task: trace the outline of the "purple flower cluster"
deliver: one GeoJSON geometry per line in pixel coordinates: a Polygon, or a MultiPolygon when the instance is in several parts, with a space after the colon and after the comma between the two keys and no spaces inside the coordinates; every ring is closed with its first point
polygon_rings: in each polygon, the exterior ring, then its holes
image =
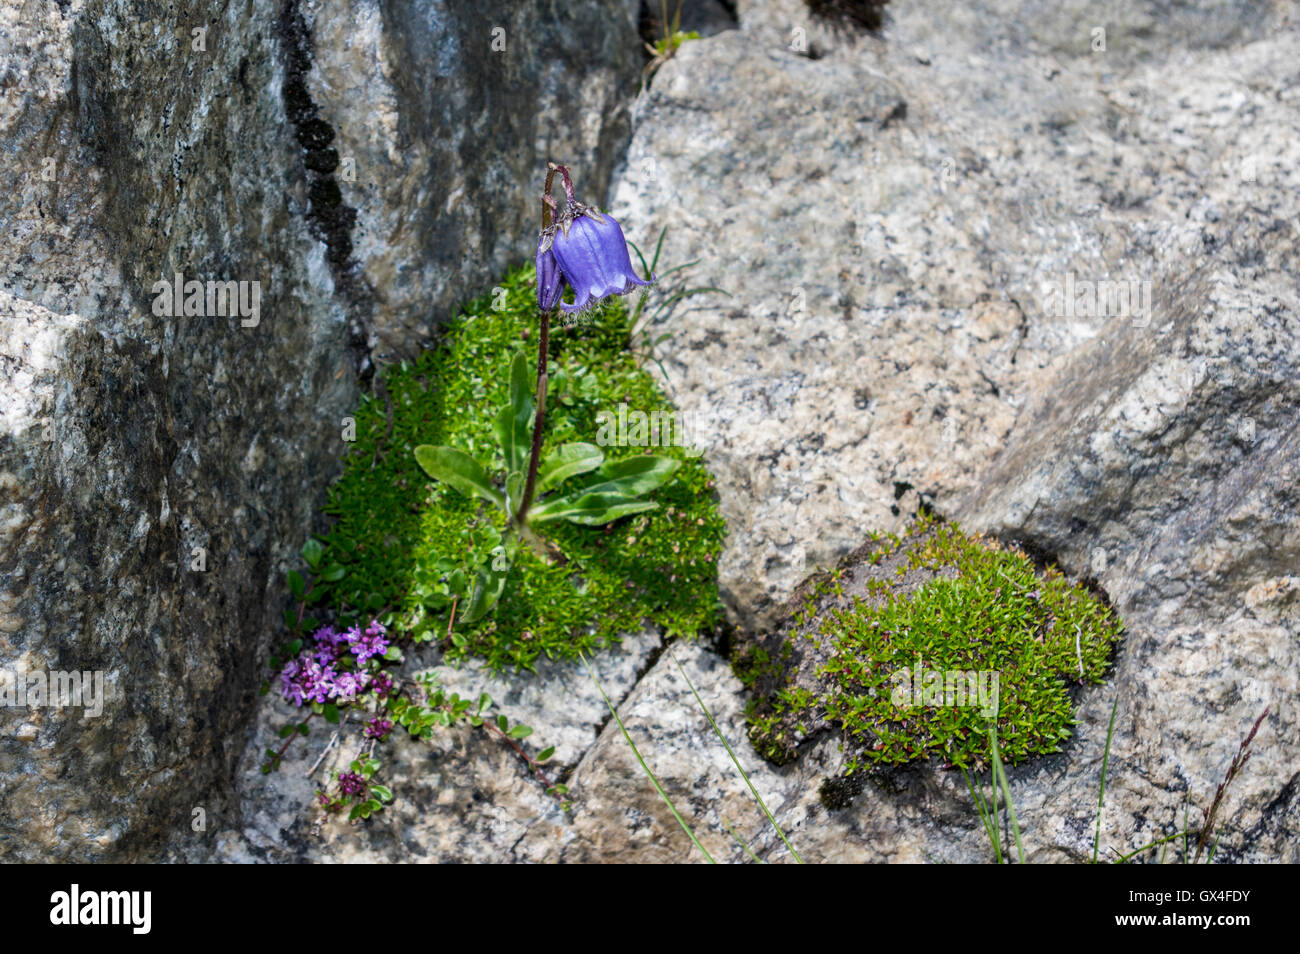
{"type": "Polygon", "coordinates": [[[392,721],[380,717],[376,717],[368,722],[364,730],[364,735],[369,738],[379,739],[383,739],[392,731],[393,725],[392,721]]]}
{"type": "Polygon", "coordinates": [[[391,678],[387,672],[381,670],[373,675],[370,688],[375,694],[378,699],[382,700],[392,694],[394,686],[391,678]]]}
{"type": "Polygon", "coordinates": [[[358,662],[363,662],[375,656],[382,656],[387,650],[389,646],[385,627],[375,619],[367,627],[364,633],[352,638],[351,634],[354,630],[349,631],[350,652],[357,656],[358,662]]]}
{"type": "Polygon", "coordinates": [[[358,626],[339,632],[329,625],[314,633],[315,648],[303,650],[298,657],[288,662],[281,673],[281,691],[287,701],[299,707],[305,704],[330,702],[345,704],[353,701],[364,692],[373,688],[385,696],[391,689],[391,680],[383,673],[382,683],[366,671],[343,669],[340,664],[349,656],[355,657],[357,665],[386,653],[390,644],[385,627],[377,621],[372,621],[363,632],[358,626]]]}
{"type": "Polygon", "coordinates": [[[339,777],[339,789],[342,796],[361,795],[367,791],[368,787],[366,780],[360,774],[352,772],[344,772],[339,777]]]}

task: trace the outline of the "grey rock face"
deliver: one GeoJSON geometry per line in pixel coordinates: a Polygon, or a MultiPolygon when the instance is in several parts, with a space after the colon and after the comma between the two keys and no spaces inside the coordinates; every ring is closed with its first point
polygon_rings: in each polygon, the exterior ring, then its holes
{"type": "MultiPolygon", "coordinates": [[[[1103,52],[1089,48],[1090,19],[1023,4],[892,5],[883,41],[847,39],[803,20],[798,3],[753,3],[741,7],[741,30],[683,50],[638,108],[637,129],[612,210],[633,234],[669,224],[670,262],[703,256],[734,300],[703,303],[680,316],[664,361],[682,405],[715,423],[710,456],[733,533],[720,570],[738,620],[768,626],[809,560],[828,565],[873,527],[892,529],[906,516],[913,489],[968,527],[1008,536],[1101,583],[1130,627],[1113,686],[1084,695],[1078,738],[1062,757],[1013,771],[1013,793],[1036,860],[1087,858],[1110,702],[1120,697],[1102,842],[1123,852],[1175,830],[1187,797],[1194,825],[1255,717],[1272,706],[1248,770],[1232,788],[1220,857],[1250,861],[1296,858],[1295,767],[1300,735],[1288,704],[1297,670],[1295,467],[1297,313],[1294,144],[1300,115],[1290,94],[1300,42],[1280,7],[1197,8],[1166,19],[1143,6],[1122,13],[1103,52]]],[[[899,775],[896,793],[868,787],[844,808],[826,810],[812,793],[838,766],[837,753],[811,753],[793,772],[785,814],[812,856],[838,860],[986,858],[987,849],[959,780],[928,772],[899,775]]],[[[670,758],[709,741],[705,730],[686,741],[648,726],[670,758]]],[[[692,718],[690,697],[676,714],[666,698],[646,703],[662,727],[692,718]]],[[[593,838],[608,844],[619,821],[605,817],[593,838]]]]}
{"type": "MultiPolygon", "coordinates": [[[[1097,578],[1125,615],[1131,636],[1117,663],[1116,688],[1122,703],[1111,765],[1122,783],[1118,811],[1107,819],[1121,833],[1132,830],[1142,843],[1167,833],[1171,805],[1183,790],[1204,807],[1253,716],[1270,706],[1273,713],[1254,759],[1232,789],[1241,814],[1223,845],[1226,860],[1295,858],[1300,840],[1296,811],[1296,756],[1300,733],[1289,705],[1300,668],[1300,609],[1296,569],[1300,564],[1300,447],[1297,351],[1300,331],[1293,274],[1300,247],[1275,221],[1234,217],[1220,240],[1240,256],[1234,269],[1183,260],[1184,279],[1166,286],[1167,304],[1158,328],[1113,320],[1098,339],[1078,351],[1031,406],[985,485],[961,504],[969,522],[1056,554],[1068,571],[1097,578]],[[1143,805],[1163,805],[1165,816],[1134,823],[1143,805]]],[[[1072,764],[1060,782],[1047,787],[1049,802],[1084,785],[1088,772],[1072,764]]]]}
{"type": "MultiPolygon", "coordinates": [[[[794,0],[741,2],[739,28],[683,47],[638,102],[628,159],[616,176],[611,211],[642,246],[667,224],[665,266],[702,258],[692,283],[721,285],[733,298],[698,298],[653,332],[673,335],[659,350],[671,394],[696,421],[732,532],[719,572],[735,622],[755,630],[779,623],[786,598],[815,565],[832,565],[874,529],[897,530],[923,498],[970,529],[1007,535],[1101,584],[1128,625],[1112,684],[1082,694],[1075,737],[1064,752],[1011,770],[1012,787],[1030,861],[1082,861],[1091,857],[1099,776],[1111,703],[1119,699],[1100,845],[1123,853],[1177,829],[1186,800],[1195,825],[1243,736],[1266,705],[1273,708],[1221,815],[1221,860],[1296,860],[1297,726],[1288,704],[1296,683],[1296,249],[1297,35],[1282,6],[1127,7],[1108,20],[1105,50],[1092,51],[1092,17],[1045,4],[891,4],[879,39],[829,30],[794,0]]],[[[824,782],[841,774],[843,755],[828,742],[779,770],[758,758],[745,740],[744,697],[725,660],[703,646],[674,649],[752,779],[806,861],[988,861],[991,851],[960,776],[917,766],[823,796],[824,782]]],[[[743,861],[728,825],[768,861],[788,859],[705,720],[671,656],[661,656],[619,705],[639,749],[715,857],[743,861]]],[[[608,724],[571,773],[576,809],[563,819],[514,808],[490,824],[521,835],[499,859],[700,861],[637,765],[617,727],[608,724]]]]}
{"type": "Polygon", "coordinates": [[[82,707],[0,706],[0,856],[12,861],[152,858],[178,837],[192,856],[238,817],[231,786],[265,653],[281,612],[283,573],[312,527],[343,447],[340,435],[372,347],[431,325],[452,303],[527,255],[524,198],[554,148],[587,165],[588,195],[599,196],[628,123],[618,110],[639,69],[630,12],[620,3],[484,5],[454,15],[438,4],[345,5],[346,24],[297,2],[194,3],[142,22],[137,3],[75,0],[67,3],[10,6],[0,13],[0,144],[17,176],[0,198],[0,353],[6,370],[0,391],[0,670],[13,674],[100,673],[106,688],[102,714],[84,721],[82,707]],[[245,282],[243,312],[200,294],[174,315],[164,314],[155,282],[245,282]],[[488,56],[496,19],[508,30],[511,56],[488,56]],[[337,88],[348,61],[368,63],[359,88],[337,88]]]}
{"type": "MultiPolygon", "coordinates": [[[[1231,52],[1191,52],[1205,37],[1163,32],[1166,63],[1136,66],[1102,52],[1062,61],[1036,43],[987,45],[949,25],[950,11],[912,4],[897,10],[883,40],[844,38],[806,19],[798,2],[742,6],[741,29],[683,47],[638,106],[638,126],[611,210],[635,239],[668,225],[667,262],[704,258],[698,277],[732,292],[733,299],[701,301],[661,332],[675,336],[664,354],[669,381],[709,442],[733,536],[722,566],[727,597],[741,622],[764,626],[810,565],[832,563],[873,527],[893,528],[908,508],[894,499],[912,488],[951,511],[998,454],[1027,396],[1045,385],[1051,364],[1100,333],[1105,318],[1046,304],[1045,284],[1079,280],[1149,282],[1155,311],[1168,307],[1178,265],[1155,250],[1199,245],[1202,262],[1224,257],[1203,243],[1201,228],[1227,218],[1226,203],[1248,215],[1261,236],[1287,201],[1286,133],[1293,111],[1268,93],[1293,41],[1289,32],[1231,52]],[[946,53],[930,49],[939,35],[950,45],[946,53]]],[[[994,3],[959,15],[1006,23],[1009,11],[994,3]]]]}
{"type": "Polygon", "coordinates": [[[270,5],[192,4],[181,21],[139,22],[126,2],[7,8],[3,143],[22,175],[0,199],[3,229],[4,428],[0,441],[6,516],[0,562],[5,610],[0,669],[101,672],[107,689],[101,716],[84,720],[81,708],[0,708],[0,852],[7,860],[137,858],[190,827],[194,808],[216,817],[230,809],[229,784],[270,618],[278,614],[274,587],[286,545],[303,535],[339,447],[340,418],[355,397],[356,365],[347,353],[343,310],[333,303],[321,253],[300,223],[296,145],[278,135],[284,124],[270,5]],[[233,280],[260,284],[260,315],[161,317],[154,312],[153,283],[181,272],[186,280],[233,280]]]}
{"type": "Polygon", "coordinates": [[[428,343],[437,317],[497,279],[505,263],[523,261],[534,253],[545,159],[571,164],[582,195],[601,202],[630,133],[629,101],[643,60],[635,27],[635,4],[621,0],[586,0],[578,3],[460,4],[437,0],[349,0],[303,8],[315,55],[307,86],[324,122],[336,132],[337,180],[343,203],[357,213],[349,262],[370,308],[370,341],[381,355],[409,355],[428,343]]]}
{"type": "MultiPolygon", "coordinates": [[[[0,142],[23,175],[0,198],[5,273],[0,289],[0,670],[103,672],[104,712],[85,722],[80,708],[0,706],[0,857],[30,859],[418,860],[699,860],[576,668],[499,681],[471,671],[449,675],[471,695],[484,686],[556,753],[577,804],[563,814],[504,745],[468,730],[387,746],[384,771],[401,801],[367,825],[312,823],[311,785],[353,751],[316,732],[272,777],[259,775],[260,752],[288,712],[269,695],[248,727],[259,667],[280,615],[281,581],[340,456],[340,429],[369,356],[417,348],[440,313],[530,252],[535,183],[545,158],[569,159],[590,202],[612,185],[611,211],[643,247],[669,225],[664,266],[702,258],[695,277],[734,296],[694,298],[655,332],[669,387],[706,449],[732,533],[719,570],[734,622],[752,630],[774,625],[797,582],[860,544],[869,529],[896,530],[923,499],[970,528],[1009,536],[1102,585],[1129,626],[1112,685],[1084,694],[1076,737],[1065,752],[1010,773],[1031,861],[1089,858],[1106,720],[1119,697],[1101,845],[1124,852],[1174,830],[1188,800],[1194,824],[1255,716],[1273,707],[1223,813],[1221,859],[1300,861],[1296,806],[1298,629],[1296,244],[1300,41],[1286,4],[1096,5],[1011,2],[890,4],[880,37],[829,29],[796,0],[740,0],[739,27],[684,46],[637,104],[625,163],[621,98],[636,83],[635,3],[459,5],[393,0],[189,5],[181,19],[145,25],[119,0],[1,11],[0,142]],[[179,272],[187,279],[261,282],[260,318],[156,315],[153,283],[179,272]]],[[[822,744],[777,770],[745,743],[744,697],[724,658],[700,645],[658,656],[648,635],[595,662],[642,753],[716,858],[743,861],[729,827],[769,861],[788,859],[681,678],[680,661],[764,798],[807,861],[987,861],[989,848],[959,776],[916,767],[823,801],[823,782],[840,774],[842,754],[822,744]]]]}

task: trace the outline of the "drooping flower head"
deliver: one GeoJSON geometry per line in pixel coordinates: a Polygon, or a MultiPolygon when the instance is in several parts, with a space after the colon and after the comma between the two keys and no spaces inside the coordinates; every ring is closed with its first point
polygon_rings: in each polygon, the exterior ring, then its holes
{"type": "Polygon", "coordinates": [[[590,305],[608,296],[626,294],[637,286],[646,286],[653,282],[640,279],[633,271],[625,237],[614,217],[587,210],[572,220],[568,229],[555,236],[553,251],[561,271],[575,291],[574,304],[561,303],[562,310],[572,313],[582,311],[590,305]]]}
{"type": "Polygon", "coordinates": [[[546,312],[558,302],[563,310],[570,313],[581,312],[604,297],[626,294],[636,287],[650,285],[656,279],[642,280],[633,270],[626,240],[620,226],[614,218],[576,201],[569,172],[566,167],[552,164],[544,199],[547,209],[536,256],[539,306],[546,312]],[[561,173],[568,203],[551,218],[558,203],[548,194],[554,173],[561,173]],[[559,301],[565,280],[574,290],[574,303],[568,304],[559,301]]]}

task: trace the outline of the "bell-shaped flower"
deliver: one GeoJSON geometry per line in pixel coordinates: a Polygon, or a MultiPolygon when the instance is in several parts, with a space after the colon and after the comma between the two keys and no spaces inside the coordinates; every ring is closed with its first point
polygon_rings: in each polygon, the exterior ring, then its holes
{"type": "MultiPolygon", "coordinates": [[[[561,303],[560,307],[567,312],[577,312],[608,296],[626,294],[635,287],[649,285],[655,280],[653,275],[649,281],[640,279],[633,271],[627,244],[620,226],[610,215],[584,209],[569,221],[565,221],[553,236],[551,251],[563,277],[575,291],[574,304],[561,303]]],[[[539,302],[542,290],[542,269],[539,258],[539,302]]]]}
{"type": "Polygon", "coordinates": [[[557,263],[548,237],[543,237],[540,241],[535,259],[537,279],[537,299],[540,310],[544,312],[550,311],[560,301],[564,286],[564,280],[557,263]]]}

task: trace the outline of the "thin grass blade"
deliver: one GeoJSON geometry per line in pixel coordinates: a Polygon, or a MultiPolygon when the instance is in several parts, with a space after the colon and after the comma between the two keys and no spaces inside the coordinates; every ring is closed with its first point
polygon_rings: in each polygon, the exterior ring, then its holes
{"type": "Polygon", "coordinates": [[[792,845],[768,808],[729,744],[717,725],[710,711],[704,702],[675,654],[669,648],[669,653],[691,691],[696,701],[707,720],[748,787],[751,793],[780,839],[785,845],[797,863],[802,864],[802,859],[792,845]]]}
{"type": "Polygon", "coordinates": [[[626,729],[620,717],[597,679],[585,654],[579,654],[592,680],[624,737],[638,761],[643,771],[651,781],[659,795],[690,840],[711,864],[716,864],[715,860],[699,841],[692,829],[680,814],[655,775],[650,769],[626,729]]]}
{"type": "Polygon", "coordinates": [[[1099,851],[1100,830],[1102,818],[1102,812],[1108,767],[1108,763],[1118,702],[1118,696],[1116,696],[1110,716],[1101,772],[1097,817],[1092,862],[1096,865],[1099,851]]]}

